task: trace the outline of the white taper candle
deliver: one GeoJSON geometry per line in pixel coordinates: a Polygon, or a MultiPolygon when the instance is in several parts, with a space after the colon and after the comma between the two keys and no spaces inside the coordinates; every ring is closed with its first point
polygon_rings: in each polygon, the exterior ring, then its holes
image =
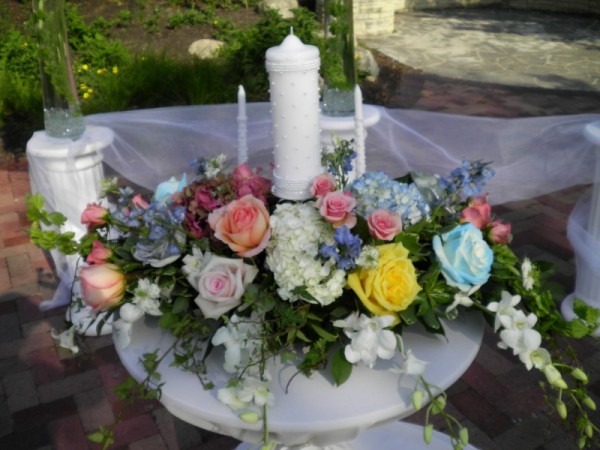
{"type": "Polygon", "coordinates": [[[366,170],[365,137],[365,132],[363,112],[363,102],[361,89],[357,83],[354,90],[355,110],[355,147],[357,155],[356,160],[356,176],[357,178],[363,175],[366,170]]]}
{"type": "Polygon", "coordinates": [[[238,115],[237,119],[238,127],[238,165],[246,163],[248,158],[247,153],[247,127],[246,104],[246,94],[242,84],[238,88],[238,115]]]}

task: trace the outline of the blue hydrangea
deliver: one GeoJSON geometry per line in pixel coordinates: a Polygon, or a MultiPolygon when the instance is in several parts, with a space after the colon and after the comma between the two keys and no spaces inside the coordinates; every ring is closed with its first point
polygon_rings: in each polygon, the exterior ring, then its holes
{"type": "Polygon", "coordinates": [[[351,184],[350,191],[357,201],[357,212],[365,218],[376,209],[386,209],[399,215],[404,225],[412,225],[428,217],[430,212],[430,208],[425,199],[414,184],[399,183],[382,172],[367,172],[351,184]]]}

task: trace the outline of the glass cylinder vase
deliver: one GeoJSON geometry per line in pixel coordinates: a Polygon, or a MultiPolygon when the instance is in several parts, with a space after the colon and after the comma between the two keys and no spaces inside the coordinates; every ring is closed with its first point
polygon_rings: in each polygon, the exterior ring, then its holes
{"type": "Polygon", "coordinates": [[[67,37],[67,29],[64,11],[64,0],[33,0],[36,36],[38,42],[44,114],[45,133],[51,137],[77,139],[82,135],[85,130],[83,117],[78,99],[67,37]]]}
{"type": "Polygon", "coordinates": [[[354,114],[354,87],[356,83],[355,57],[354,44],[353,0],[324,0],[324,21],[325,55],[323,59],[323,66],[322,75],[324,82],[322,111],[325,115],[334,116],[350,116],[354,114]]]}

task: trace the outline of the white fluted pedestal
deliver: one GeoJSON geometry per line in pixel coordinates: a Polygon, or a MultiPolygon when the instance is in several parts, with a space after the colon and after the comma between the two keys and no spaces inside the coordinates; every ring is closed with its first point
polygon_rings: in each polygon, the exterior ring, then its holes
{"type": "MultiPolygon", "coordinates": [[[[87,232],[79,219],[88,203],[98,200],[101,182],[104,177],[102,162],[102,151],[113,143],[113,132],[109,128],[89,126],[80,139],[73,141],[69,139],[54,138],[49,136],[43,131],[35,132],[27,144],[27,153],[30,181],[32,192],[41,194],[45,198],[47,211],[60,212],[66,216],[67,220],[62,230],[74,232],[77,239],[87,232]]],[[[64,255],[56,251],[51,251],[60,282],[53,299],[43,302],[40,308],[44,310],[71,303],[72,286],[79,255],[64,255]]],[[[88,329],[90,334],[96,335],[95,328],[89,324],[95,319],[83,308],[74,305],[75,311],[67,313],[67,320],[81,322],[82,328],[88,329]]],[[[111,326],[106,326],[102,334],[111,333],[111,326]]]]}
{"type": "MultiPolygon", "coordinates": [[[[336,388],[327,372],[316,372],[309,378],[297,375],[297,368],[291,364],[273,363],[271,389],[276,399],[275,405],[269,409],[269,430],[272,437],[286,446],[280,449],[309,450],[346,449],[361,450],[410,448],[414,449],[449,448],[449,437],[437,433],[433,441],[439,446],[427,447],[423,442],[422,430],[409,425],[398,424],[398,420],[414,412],[411,400],[415,380],[390,370],[394,361],[379,360],[373,370],[363,366],[354,367],[350,380],[336,388]],[[393,445],[399,441],[405,445],[393,445]]],[[[262,438],[262,423],[245,423],[216,398],[216,389],[206,391],[196,375],[172,366],[174,356],[170,354],[162,360],[158,369],[161,375],[161,402],[167,410],[180,419],[206,430],[228,435],[247,443],[240,450],[255,448],[262,438]]],[[[404,346],[412,350],[416,357],[428,362],[425,377],[430,383],[445,389],[455,382],[471,364],[480,347],[485,322],[479,313],[462,315],[454,321],[446,322],[446,337],[434,336],[415,325],[403,333],[404,346]]],[[[141,381],[147,376],[140,359],[145,354],[159,349],[159,356],[173,344],[174,337],[160,329],[155,318],[147,317],[133,324],[131,342],[127,348],[116,350],[124,366],[136,380],[141,381]]],[[[224,387],[230,376],[222,370],[222,354],[217,350],[206,360],[207,372],[217,388],[224,387]]]]}
{"type": "MultiPolygon", "coordinates": [[[[355,116],[340,117],[328,116],[321,113],[319,123],[321,130],[320,140],[322,148],[333,149],[338,138],[349,141],[355,138],[355,116]]],[[[378,123],[381,118],[379,110],[375,107],[371,105],[363,105],[363,117],[366,139],[366,130],[370,127],[378,123]]]]}
{"type": "MultiPolygon", "coordinates": [[[[573,310],[573,303],[575,298],[579,298],[591,306],[600,309],[600,120],[587,125],[584,130],[585,137],[594,144],[597,153],[595,183],[590,193],[585,194],[579,201],[570,217],[567,232],[575,253],[577,270],[575,291],[565,298],[561,305],[561,311],[566,320],[573,320],[576,316],[573,310]]],[[[600,328],[594,335],[600,336],[600,328]]]]}

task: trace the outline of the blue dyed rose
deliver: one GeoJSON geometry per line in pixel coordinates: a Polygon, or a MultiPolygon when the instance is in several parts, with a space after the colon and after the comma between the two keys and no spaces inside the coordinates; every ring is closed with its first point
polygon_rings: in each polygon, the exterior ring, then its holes
{"type": "Polygon", "coordinates": [[[444,276],[448,284],[465,292],[476,286],[483,285],[488,280],[493,259],[493,251],[485,241],[480,230],[470,223],[465,223],[441,235],[434,236],[432,243],[433,249],[444,276]]]}

